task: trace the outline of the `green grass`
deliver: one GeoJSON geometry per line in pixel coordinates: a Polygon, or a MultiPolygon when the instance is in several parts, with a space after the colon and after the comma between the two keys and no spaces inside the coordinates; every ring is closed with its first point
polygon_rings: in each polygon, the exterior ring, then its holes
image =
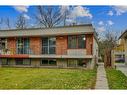
{"type": "Polygon", "coordinates": [[[127,77],[119,70],[112,69],[110,68],[111,69],[106,69],[108,81],[109,87],[111,89],[127,89],[127,77]]]}
{"type": "Polygon", "coordinates": [[[94,87],[96,78],[96,71],[95,69],[93,70],[69,69],[52,69],[34,68],[7,68],[3,67],[1,68],[0,69],[0,89],[89,89],[94,87]]]}

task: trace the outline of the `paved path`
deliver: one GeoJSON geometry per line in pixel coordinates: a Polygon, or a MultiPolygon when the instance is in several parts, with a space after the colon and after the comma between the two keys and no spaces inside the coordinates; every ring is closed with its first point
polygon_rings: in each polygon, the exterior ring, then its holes
{"type": "Polygon", "coordinates": [[[104,68],[104,63],[99,63],[97,71],[97,76],[95,89],[109,89],[108,86],[107,77],[106,76],[106,72],[104,68]]]}
{"type": "Polygon", "coordinates": [[[117,68],[119,70],[127,76],[127,65],[119,63],[119,65],[117,62],[116,66],[116,70],[117,68]]]}

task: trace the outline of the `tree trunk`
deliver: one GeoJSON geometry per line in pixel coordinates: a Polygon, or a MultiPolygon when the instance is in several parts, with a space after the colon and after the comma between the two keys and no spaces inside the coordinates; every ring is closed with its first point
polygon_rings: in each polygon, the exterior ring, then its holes
{"type": "Polygon", "coordinates": [[[111,63],[111,49],[105,49],[104,58],[104,66],[107,67],[111,67],[112,66],[111,63]]]}

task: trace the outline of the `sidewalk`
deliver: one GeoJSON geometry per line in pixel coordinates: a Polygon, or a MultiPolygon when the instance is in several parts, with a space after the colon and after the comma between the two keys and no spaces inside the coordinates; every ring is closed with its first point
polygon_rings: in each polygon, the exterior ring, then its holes
{"type": "Polygon", "coordinates": [[[97,71],[97,76],[95,89],[109,89],[108,86],[107,77],[106,76],[106,72],[104,68],[104,63],[99,63],[97,71]]]}

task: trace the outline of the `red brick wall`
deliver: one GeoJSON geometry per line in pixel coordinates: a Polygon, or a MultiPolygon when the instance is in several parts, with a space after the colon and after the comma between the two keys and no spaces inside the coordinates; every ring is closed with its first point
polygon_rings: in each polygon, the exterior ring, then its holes
{"type": "Polygon", "coordinates": [[[11,52],[11,53],[15,54],[16,52],[16,38],[12,37],[14,38],[7,38],[7,47],[11,52]]]}
{"type": "Polygon", "coordinates": [[[58,36],[60,37],[56,37],[56,54],[60,55],[64,54],[63,55],[67,54],[67,36],[60,36],[62,37],[58,36]]]}
{"type": "Polygon", "coordinates": [[[93,34],[86,34],[86,54],[88,55],[92,55],[93,51],[93,34]]]}
{"type": "MultiPolygon", "coordinates": [[[[56,38],[56,54],[60,55],[63,54],[67,54],[67,36],[59,36],[57,37],[56,38]]],[[[30,47],[34,54],[41,54],[42,50],[40,49],[42,48],[41,37],[30,37],[30,47]]],[[[87,55],[91,55],[93,51],[93,34],[86,34],[86,53],[87,55]]],[[[13,50],[13,53],[17,52],[16,51],[16,39],[14,38],[8,38],[7,41],[8,42],[7,45],[8,49],[13,50]]]]}
{"type": "Polygon", "coordinates": [[[41,54],[41,45],[42,47],[41,41],[41,37],[30,37],[30,49],[31,49],[33,53],[39,55],[37,54],[41,54]]]}

